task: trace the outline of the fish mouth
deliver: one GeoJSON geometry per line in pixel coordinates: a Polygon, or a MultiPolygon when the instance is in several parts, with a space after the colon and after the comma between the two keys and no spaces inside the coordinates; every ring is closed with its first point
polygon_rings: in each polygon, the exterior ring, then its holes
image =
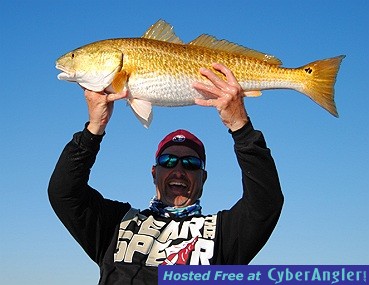
{"type": "Polygon", "coordinates": [[[60,80],[72,80],[75,76],[75,72],[72,72],[64,67],[63,65],[57,63],[55,67],[57,67],[55,68],[62,71],[62,72],[58,74],[57,78],[60,80]]]}

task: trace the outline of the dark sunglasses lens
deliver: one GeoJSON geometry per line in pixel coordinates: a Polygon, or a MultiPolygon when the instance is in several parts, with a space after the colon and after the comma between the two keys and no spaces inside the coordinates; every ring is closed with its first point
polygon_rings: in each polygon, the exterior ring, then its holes
{"type": "Polygon", "coordinates": [[[182,158],[182,163],[183,167],[189,170],[197,170],[202,168],[202,162],[200,158],[189,156],[191,157],[186,157],[182,158]]]}
{"type": "Polygon", "coordinates": [[[202,160],[196,157],[190,156],[180,158],[176,156],[168,154],[163,154],[157,158],[157,164],[163,167],[168,168],[174,168],[177,164],[180,159],[182,164],[182,165],[185,169],[190,170],[195,170],[202,169],[203,165],[202,160]]]}
{"type": "Polygon", "coordinates": [[[168,168],[172,168],[175,167],[178,162],[178,157],[177,157],[171,155],[165,154],[158,157],[157,162],[160,166],[168,168]]]}

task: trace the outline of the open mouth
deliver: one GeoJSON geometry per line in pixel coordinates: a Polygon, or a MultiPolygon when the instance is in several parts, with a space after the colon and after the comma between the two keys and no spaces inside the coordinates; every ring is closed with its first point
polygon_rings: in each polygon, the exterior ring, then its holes
{"type": "Polygon", "coordinates": [[[188,192],[188,185],[186,183],[177,181],[172,181],[168,183],[170,189],[173,193],[178,194],[183,194],[188,192]]]}
{"type": "Polygon", "coordinates": [[[61,64],[56,63],[55,67],[60,70],[66,72],[67,72],[67,71],[64,66],[60,65],[61,64]]]}
{"type": "Polygon", "coordinates": [[[171,182],[168,184],[172,187],[174,187],[187,188],[187,184],[186,184],[182,182],[171,182]]]}
{"type": "Polygon", "coordinates": [[[57,69],[63,71],[57,75],[59,76],[57,76],[59,80],[70,80],[75,77],[75,72],[72,72],[72,73],[63,66],[59,64],[55,64],[57,65],[55,66],[57,69]]]}

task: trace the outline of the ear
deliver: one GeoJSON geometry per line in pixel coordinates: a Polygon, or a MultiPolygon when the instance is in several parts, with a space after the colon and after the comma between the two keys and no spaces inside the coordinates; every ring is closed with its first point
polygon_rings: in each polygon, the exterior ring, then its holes
{"type": "Polygon", "coordinates": [[[153,164],[151,172],[153,179],[153,183],[156,184],[156,166],[154,165],[153,164]]]}
{"type": "Polygon", "coordinates": [[[203,177],[202,181],[203,179],[203,185],[207,179],[207,171],[205,170],[203,170],[203,177]]]}
{"type": "Polygon", "coordinates": [[[202,179],[202,185],[201,192],[199,193],[199,197],[200,199],[203,193],[203,188],[204,184],[207,179],[207,171],[205,170],[203,170],[202,179]]]}

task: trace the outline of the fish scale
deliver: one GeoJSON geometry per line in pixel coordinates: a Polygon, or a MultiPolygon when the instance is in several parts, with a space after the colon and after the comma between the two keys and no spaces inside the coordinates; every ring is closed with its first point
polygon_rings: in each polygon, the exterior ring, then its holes
{"type": "MultiPolygon", "coordinates": [[[[58,79],[76,82],[85,88],[95,91],[101,91],[119,93],[126,87],[129,92],[128,102],[138,119],[148,128],[152,118],[152,105],[165,106],[181,106],[194,105],[195,98],[210,99],[192,87],[193,82],[201,82],[211,84],[198,70],[202,67],[212,69],[212,64],[216,62],[227,66],[233,73],[243,89],[246,96],[260,96],[261,90],[274,89],[292,89],[304,94],[335,116],[338,116],[334,100],[334,86],[343,55],[323,60],[318,60],[297,68],[287,68],[281,66],[281,61],[274,57],[224,40],[220,40],[208,35],[202,35],[185,45],[174,33],[173,28],[163,20],[159,20],[140,38],[127,38],[103,40],[80,47],[60,57],[55,66],[63,72],[58,75],[58,79]]],[[[224,75],[213,69],[220,77],[226,80],[224,75]]]]}
{"type": "MultiPolygon", "coordinates": [[[[130,79],[128,85],[133,97],[148,100],[155,97],[153,104],[164,106],[181,106],[194,104],[194,98],[207,99],[191,87],[195,81],[206,82],[208,81],[198,72],[201,67],[211,68],[211,63],[216,62],[221,62],[233,71],[235,76],[244,90],[259,90],[283,88],[292,89],[297,89],[302,85],[296,74],[299,70],[282,68],[265,64],[252,60],[245,56],[238,56],[237,60],[226,53],[213,52],[211,53],[204,49],[195,48],[191,46],[183,46],[180,52],[169,54],[166,50],[152,49],[148,48],[150,45],[155,46],[156,42],[144,39],[140,39],[140,41],[147,41],[146,49],[137,48],[133,51],[136,53],[135,60],[132,65],[140,67],[136,71],[131,73],[130,79]],[[177,54],[181,56],[172,56],[177,54]],[[148,89],[151,93],[146,92],[148,89]]],[[[130,65],[129,57],[125,64],[130,65]]],[[[178,45],[173,45],[172,50],[178,47],[178,45]]],[[[128,50],[126,54],[131,54],[128,50]]],[[[224,76],[220,72],[219,76],[224,76]]]]}
{"type": "MultiPolygon", "coordinates": [[[[145,42],[145,48],[141,48],[138,43],[132,50],[123,50],[129,55],[131,52],[135,54],[135,61],[130,64],[130,55],[124,64],[136,66],[138,67],[136,72],[132,72],[131,77],[139,77],[143,79],[146,76],[152,77],[164,74],[168,75],[168,79],[172,77],[179,77],[183,80],[187,78],[186,83],[191,83],[195,81],[206,82],[199,72],[200,67],[212,68],[212,62],[221,62],[234,72],[235,76],[244,90],[259,90],[264,89],[287,88],[295,87],[301,85],[301,79],[297,74],[299,69],[293,69],[283,68],[264,63],[242,55],[236,56],[223,52],[210,51],[204,48],[200,48],[193,46],[181,46],[174,44],[165,49],[153,48],[157,46],[157,41],[142,39],[137,39],[140,43],[145,42]]],[[[224,76],[220,72],[219,76],[224,76]]]]}

